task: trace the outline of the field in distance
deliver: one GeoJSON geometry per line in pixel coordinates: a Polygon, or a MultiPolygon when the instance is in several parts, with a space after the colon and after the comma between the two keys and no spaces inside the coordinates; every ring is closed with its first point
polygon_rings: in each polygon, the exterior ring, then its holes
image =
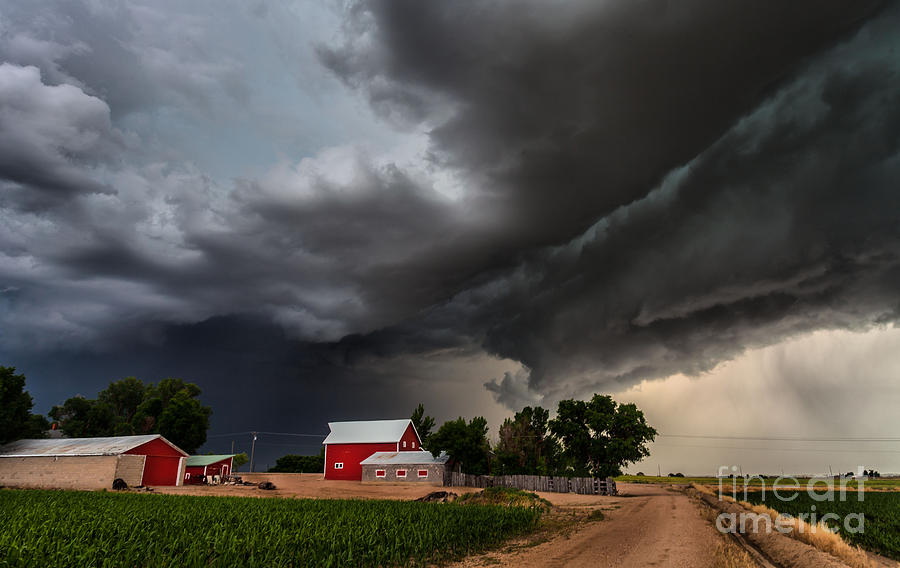
{"type": "Polygon", "coordinates": [[[362,566],[425,565],[461,557],[496,545],[507,539],[535,528],[541,515],[542,507],[423,503],[404,501],[287,499],[280,498],[214,497],[150,494],[0,489],[0,565],[13,567],[81,565],[86,566],[362,566]]]}
{"type": "MultiPolygon", "coordinates": [[[[681,484],[688,485],[694,483],[704,485],[718,485],[721,479],[714,477],[682,477],[625,475],[614,478],[616,482],[627,483],[648,483],[681,484]]],[[[891,478],[874,478],[865,480],[864,485],[865,489],[900,490],[900,478],[893,477],[891,478]]],[[[776,480],[777,476],[769,476],[764,480],[752,476],[746,483],[751,486],[761,486],[764,481],[766,485],[772,485],[776,480]]],[[[814,479],[820,484],[830,479],[826,477],[822,478],[798,477],[797,480],[802,487],[806,487],[810,479],[814,479]]],[[[835,485],[839,485],[844,480],[847,488],[856,488],[858,481],[851,479],[834,479],[835,485]]],[[[722,478],[721,483],[726,486],[731,486],[734,480],[730,478],[722,478]]],[[[779,483],[789,485],[793,483],[792,478],[779,483]]],[[[742,486],[741,478],[737,477],[738,487],[742,486]]]]}

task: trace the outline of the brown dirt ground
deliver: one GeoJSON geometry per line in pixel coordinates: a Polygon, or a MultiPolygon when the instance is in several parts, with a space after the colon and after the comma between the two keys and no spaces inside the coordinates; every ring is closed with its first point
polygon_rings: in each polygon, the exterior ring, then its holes
{"type": "Polygon", "coordinates": [[[659,486],[619,484],[620,495],[616,497],[583,496],[563,494],[540,494],[560,506],[562,516],[601,508],[606,519],[599,521],[582,521],[551,536],[546,542],[520,541],[502,550],[468,558],[453,566],[457,568],[470,568],[501,565],[522,568],[554,567],[579,568],[617,567],[632,568],[653,566],[687,568],[704,568],[716,566],[713,556],[719,542],[717,532],[700,514],[696,506],[685,494],[659,486]]]}

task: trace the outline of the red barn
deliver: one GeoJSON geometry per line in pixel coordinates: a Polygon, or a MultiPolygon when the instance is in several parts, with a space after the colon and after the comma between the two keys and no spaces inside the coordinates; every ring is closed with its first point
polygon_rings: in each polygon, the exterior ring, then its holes
{"type": "Polygon", "coordinates": [[[28,440],[19,440],[0,447],[0,485],[24,487],[79,489],[109,489],[116,478],[122,478],[129,486],[146,485],[181,485],[187,454],[160,435],[85,438],[63,438],[28,440]]]}
{"type": "Polygon", "coordinates": [[[337,422],[329,423],[330,433],[323,442],[325,446],[325,464],[324,478],[330,480],[362,480],[362,471],[361,462],[376,452],[383,451],[421,451],[421,441],[410,419],[390,420],[337,422]]]}

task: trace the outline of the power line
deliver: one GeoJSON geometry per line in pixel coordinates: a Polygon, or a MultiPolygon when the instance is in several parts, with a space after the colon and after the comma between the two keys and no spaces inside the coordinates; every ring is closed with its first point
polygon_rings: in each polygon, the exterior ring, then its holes
{"type": "Polygon", "coordinates": [[[900,450],[880,450],[858,449],[850,449],[844,448],[840,449],[818,448],[790,448],[768,447],[755,447],[723,446],[694,444],[656,444],[657,447],[681,447],[710,449],[733,450],[777,451],[817,452],[866,453],[900,453],[900,450]]]}

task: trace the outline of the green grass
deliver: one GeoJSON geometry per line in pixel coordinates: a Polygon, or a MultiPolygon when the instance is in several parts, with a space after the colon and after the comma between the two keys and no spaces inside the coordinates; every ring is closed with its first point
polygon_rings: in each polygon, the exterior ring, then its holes
{"type": "MultiPolygon", "coordinates": [[[[797,516],[814,512],[818,521],[827,513],[836,513],[839,517],[838,521],[827,520],[830,528],[837,529],[843,539],[848,542],[900,561],[900,492],[866,492],[862,501],[858,500],[858,492],[847,492],[845,501],[839,501],[839,493],[835,491],[834,500],[816,501],[805,491],[787,491],[779,490],[779,495],[791,498],[796,494],[792,501],[785,501],[778,498],[770,492],[766,492],[765,496],[759,491],[749,493],[747,501],[756,504],[763,504],[782,513],[797,516]],[[863,517],[863,531],[855,534],[849,531],[844,523],[849,513],[861,513],[863,517]]],[[[856,527],[855,521],[849,526],[856,527]]]]}
{"type": "Polygon", "coordinates": [[[539,508],[384,501],[215,497],[51,491],[6,490],[0,490],[0,567],[61,566],[229,566],[417,566],[454,559],[498,545],[506,539],[534,529],[542,512],[539,508]]]}
{"type": "Polygon", "coordinates": [[[490,487],[478,492],[467,493],[457,498],[457,503],[462,504],[497,505],[508,507],[538,507],[548,511],[552,505],[549,501],[540,497],[535,493],[515,488],[499,487],[490,487]]]}

